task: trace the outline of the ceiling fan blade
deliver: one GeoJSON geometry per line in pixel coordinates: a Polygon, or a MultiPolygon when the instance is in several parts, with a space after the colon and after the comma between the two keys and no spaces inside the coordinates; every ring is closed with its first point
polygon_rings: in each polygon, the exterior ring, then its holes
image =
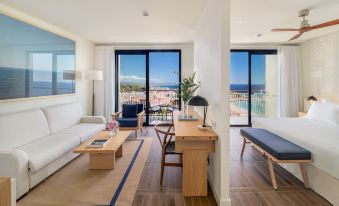
{"type": "Polygon", "coordinates": [[[299,31],[299,29],[289,28],[275,28],[277,29],[273,29],[270,31],[275,32],[290,31],[299,31]]]}
{"type": "Polygon", "coordinates": [[[294,36],[290,39],[287,41],[291,41],[296,39],[300,37],[304,32],[302,32],[298,33],[298,34],[294,36]]]}
{"type": "Polygon", "coordinates": [[[316,25],[310,27],[310,30],[318,29],[321,28],[335,25],[339,24],[339,19],[331,21],[316,25]]]}

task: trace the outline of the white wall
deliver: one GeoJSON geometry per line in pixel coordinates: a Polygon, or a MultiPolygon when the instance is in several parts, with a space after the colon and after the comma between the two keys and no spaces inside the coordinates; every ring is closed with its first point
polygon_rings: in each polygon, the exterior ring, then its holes
{"type": "Polygon", "coordinates": [[[209,176],[209,180],[216,199],[219,205],[230,205],[229,192],[229,114],[229,95],[229,74],[230,24],[230,18],[229,13],[230,5],[230,0],[207,0],[206,4],[198,25],[194,42],[194,66],[197,73],[197,77],[201,84],[198,94],[206,98],[210,105],[208,111],[208,115],[207,122],[211,125],[218,135],[218,140],[216,143],[216,152],[210,155],[209,176]]]}
{"type": "Polygon", "coordinates": [[[339,32],[335,32],[330,34],[319,37],[305,42],[301,44],[302,62],[303,90],[303,98],[307,98],[307,96],[313,95],[319,99],[322,99],[332,101],[339,102],[339,32]]]}
{"type": "MultiPolygon", "coordinates": [[[[59,104],[78,101],[82,104],[85,114],[91,114],[92,106],[92,82],[82,79],[77,79],[76,84],[76,94],[70,95],[61,95],[49,97],[41,97],[21,99],[15,100],[4,100],[0,101],[0,114],[26,110],[50,105],[59,104]]],[[[34,18],[7,6],[0,4],[0,12],[4,14],[17,19],[54,33],[76,41],[76,68],[77,72],[84,73],[86,70],[93,69],[94,48],[94,44],[88,41],[70,33],[47,23],[38,19],[34,18]]]]}

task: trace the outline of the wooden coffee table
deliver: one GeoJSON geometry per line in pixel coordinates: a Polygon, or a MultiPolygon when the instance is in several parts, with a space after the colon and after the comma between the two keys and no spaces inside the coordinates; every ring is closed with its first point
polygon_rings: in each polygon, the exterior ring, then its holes
{"type": "Polygon", "coordinates": [[[72,151],[75,153],[89,153],[90,169],[110,169],[110,170],[114,169],[115,163],[115,157],[121,157],[123,154],[123,144],[129,135],[130,135],[131,131],[119,131],[113,138],[109,138],[109,131],[101,131],[79,146],[72,151]],[[97,139],[109,139],[108,142],[102,147],[98,148],[86,147],[90,142],[97,139]]]}

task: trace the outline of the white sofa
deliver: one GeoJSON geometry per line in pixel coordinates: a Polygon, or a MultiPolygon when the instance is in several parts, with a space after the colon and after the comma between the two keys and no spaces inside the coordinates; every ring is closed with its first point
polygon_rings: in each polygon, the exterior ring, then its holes
{"type": "Polygon", "coordinates": [[[0,176],[10,176],[16,179],[17,191],[16,197],[19,198],[40,182],[79,155],[75,153],[71,150],[85,141],[94,134],[106,128],[106,122],[104,117],[98,116],[83,116],[83,112],[80,104],[76,103],[60,105],[47,107],[26,111],[8,114],[0,116],[0,176]]]}

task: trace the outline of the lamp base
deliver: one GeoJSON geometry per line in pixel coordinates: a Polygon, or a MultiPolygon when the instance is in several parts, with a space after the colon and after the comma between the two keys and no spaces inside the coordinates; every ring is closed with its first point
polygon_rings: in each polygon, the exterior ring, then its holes
{"type": "Polygon", "coordinates": [[[204,131],[210,128],[210,126],[205,125],[207,126],[199,125],[198,124],[198,128],[200,131],[204,131]]]}

